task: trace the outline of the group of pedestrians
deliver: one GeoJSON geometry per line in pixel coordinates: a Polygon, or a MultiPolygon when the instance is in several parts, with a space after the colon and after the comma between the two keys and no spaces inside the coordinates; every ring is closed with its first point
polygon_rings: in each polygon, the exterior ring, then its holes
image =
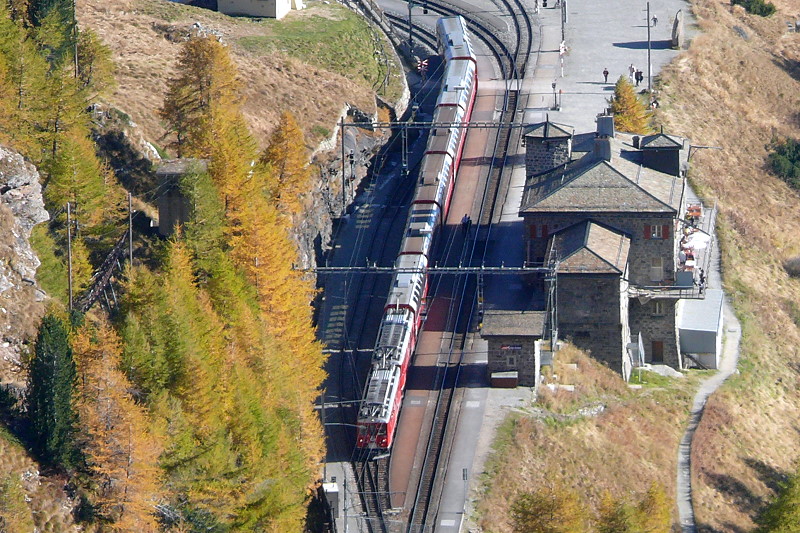
{"type": "MultiPolygon", "coordinates": [[[[631,83],[637,86],[644,80],[644,75],[642,70],[638,69],[632,64],[628,67],[629,73],[629,78],[631,83]]],[[[607,66],[602,72],[604,79],[604,83],[608,83],[608,79],[609,73],[607,66]]]]}
{"type": "MultiPolygon", "coordinates": [[[[636,86],[643,82],[644,78],[643,70],[637,69],[632,62],[628,68],[629,74],[629,78],[630,82],[636,86]]],[[[604,83],[608,83],[608,79],[609,73],[607,66],[602,72],[604,79],[604,83]]],[[[657,27],[658,19],[656,15],[653,15],[651,22],[651,27],[657,27]]]]}

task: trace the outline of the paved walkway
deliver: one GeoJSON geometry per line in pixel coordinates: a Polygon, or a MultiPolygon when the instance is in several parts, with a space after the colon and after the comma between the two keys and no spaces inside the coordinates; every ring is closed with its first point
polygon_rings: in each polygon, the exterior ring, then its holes
{"type": "Polygon", "coordinates": [[[705,405],[709,396],[716,391],[721,384],[736,371],[739,354],[739,345],[741,334],[741,328],[731,305],[726,297],[724,304],[723,313],[726,332],[725,337],[723,355],[718,373],[702,382],[694,398],[693,404],[688,426],[680,443],[678,453],[677,482],[677,502],[682,533],[693,533],[697,531],[692,501],[691,474],[691,445],[696,430],[702,417],[705,405]]]}
{"type": "MultiPolygon", "coordinates": [[[[691,472],[691,447],[694,435],[702,417],[705,405],[709,396],[715,392],[723,382],[735,372],[738,363],[741,326],[727,297],[723,304],[723,322],[725,331],[724,346],[719,371],[714,375],[702,382],[694,398],[688,425],[682,438],[678,451],[676,498],[678,507],[681,529],[682,533],[693,533],[697,531],[692,501],[691,472]]],[[[715,289],[722,289],[720,269],[720,252],[717,246],[713,251],[708,270],[708,288],[715,289]]],[[[699,201],[694,192],[689,190],[689,203],[695,203],[699,201]]]]}

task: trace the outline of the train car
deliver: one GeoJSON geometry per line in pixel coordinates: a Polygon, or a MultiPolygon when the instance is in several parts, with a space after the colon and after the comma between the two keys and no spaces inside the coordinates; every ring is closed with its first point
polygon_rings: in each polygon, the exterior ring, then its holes
{"type": "Polygon", "coordinates": [[[419,181],[410,210],[400,252],[395,263],[396,271],[385,307],[358,416],[357,447],[371,449],[387,449],[391,447],[404,390],[408,367],[413,355],[425,311],[428,288],[426,271],[436,232],[444,223],[461,159],[466,131],[464,124],[470,120],[477,90],[477,61],[464,20],[460,17],[444,17],[437,22],[440,51],[445,61],[443,84],[433,115],[433,122],[439,125],[430,132],[419,174],[419,181]]]}

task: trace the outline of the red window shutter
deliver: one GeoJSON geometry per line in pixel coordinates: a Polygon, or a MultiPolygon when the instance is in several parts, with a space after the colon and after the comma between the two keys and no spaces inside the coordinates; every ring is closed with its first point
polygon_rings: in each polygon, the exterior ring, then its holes
{"type": "Polygon", "coordinates": [[[662,235],[663,239],[669,239],[670,237],[670,228],[669,224],[665,224],[664,226],[663,224],[663,233],[662,235]]]}
{"type": "Polygon", "coordinates": [[[644,228],[644,238],[646,239],[650,239],[652,234],[650,225],[645,225],[644,228]]]}
{"type": "Polygon", "coordinates": [[[542,225],[542,238],[544,238],[548,236],[548,226],[546,225],[542,225]]]}
{"type": "Polygon", "coordinates": [[[536,238],[537,236],[537,227],[535,224],[529,226],[529,237],[532,238],[536,238]]]}

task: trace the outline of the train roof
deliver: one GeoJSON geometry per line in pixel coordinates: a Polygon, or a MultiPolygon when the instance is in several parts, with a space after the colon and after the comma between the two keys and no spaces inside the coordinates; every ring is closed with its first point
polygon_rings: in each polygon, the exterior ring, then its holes
{"type": "Polygon", "coordinates": [[[464,19],[461,16],[441,17],[437,23],[437,28],[441,42],[447,51],[445,55],[447,59],[454,57],[475,57],[471,42],[464,19]]]}
{"type": "Polygon", "coordinates": [[[359,414],[359,419],[368,419],[372,422],[388,417],[396,389],[399,385],[400,368],[396,366],[385,369],[374,369],[371,375],[359,414]]]}
{"type": "Polygon", "coordinates": [[[456,59],[448,62],[445,72],[443,91],[449,91],[459,89],[466,90],[465,83],[474,76],[475,70],[475,65],[471,61],[465,60],[460,60],[456,59]]]}
{"type": "Polygon", "coordinates": [[[395,310],[388,310],[384,316],[381,326],[377,343],[373,355],[373,361],[378,362],[382,365],[395,364],[400,364],[405,348],[405,340],[408,332],[411,313],[407,308],[395,310]]]}

